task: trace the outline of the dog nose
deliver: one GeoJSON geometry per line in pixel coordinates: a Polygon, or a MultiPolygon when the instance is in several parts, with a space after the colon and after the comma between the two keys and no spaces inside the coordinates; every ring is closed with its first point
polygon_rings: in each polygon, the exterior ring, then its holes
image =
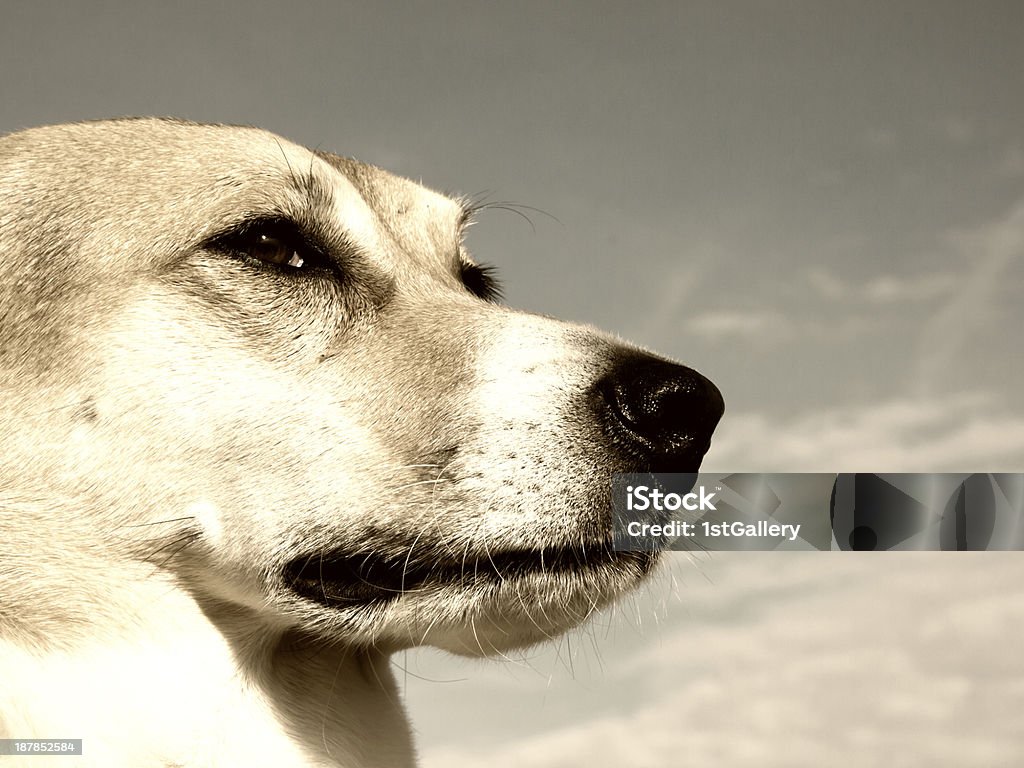
{"type": "Polygon", "coordinates": [[[632,353],[619,357],[596,385],[605,409],[610,418],[606,418],[616,442],[629,454],[642,458],[646,469],[653,471],[695,472],[710,445],[711,436],[725,409],[721,393],[713,383],[693,369],[641,353],[632,353]]]}

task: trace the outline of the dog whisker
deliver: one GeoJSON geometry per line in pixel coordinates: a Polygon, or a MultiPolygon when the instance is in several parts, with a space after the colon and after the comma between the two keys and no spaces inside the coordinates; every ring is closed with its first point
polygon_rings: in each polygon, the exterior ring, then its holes
{"type": "Polygon", "coordinates": [[[135,524],[127,524],[122,527],[129,528],[133,528],[148,527],[158,525],[163,525],[191,520],[195,520],[197,518],[193,515],[180,517],[135,524]]]}
{"type": "Polygon", "coordinates": [[[159,569],[166,567],[179,553],[192,543],[201,537],[201,533],[194,531],[186,531],[179,534],[171,536],[163,545],[152,551],[144,558],[145,562],[153,564],[159,569]],[[174,550],[159,563],[154,563],[152,559],[166,551],[174,546],[174,550]]]}
{"type": "Polygon", "coordinates": [[[422,485],[432,485],[436,486],[438,483],[447,482],[451,482],[440,478],[436,478],[432,479],[411,482],[388,489],[395,492],[422,485]]]}

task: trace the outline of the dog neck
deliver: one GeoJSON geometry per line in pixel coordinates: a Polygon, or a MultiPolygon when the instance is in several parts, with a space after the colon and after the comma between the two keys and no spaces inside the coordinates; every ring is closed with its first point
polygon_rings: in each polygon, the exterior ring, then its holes
{"type": "MultiPolygon", "coordinates": [[[[170,582],[151,578],[132,581],[132,574],[107,571],[100,582],[109,599],[118,603],[72,635],[62,623],[61,637],[39,626],[31,634],[0,622],[0,738],[83,738],[84,766],[294,766],[352,768],[412,766],[415,762],[407,720],[386,653],[320,643],[292,632],[264,628],[243,609],[197,600],[170,582]],[[122,584],[117,593],[108,593],[114,576],[122,584]]],[[[93,603],[97,595],[74,594],[91,583],[85,580],[59,594],[59,603],[93,603]]]]}

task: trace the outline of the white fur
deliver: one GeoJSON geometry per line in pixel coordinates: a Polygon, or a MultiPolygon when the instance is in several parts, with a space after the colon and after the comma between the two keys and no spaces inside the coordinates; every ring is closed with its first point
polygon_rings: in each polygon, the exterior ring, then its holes
{"type": "Polygon", "coordinates": [[[25,764],[117,768],[228,766],[412,766],[412,738],[387,659],[397,649],[425,643],[468,654],[488,654],[554,637],[637,583],[645,573],[630,563],[475,580],[457,570],[510,550],[575,546],[600,536],[610,459],[605,437],[586,407],[587,391],[616,343],[593,330],[511,311],[471,296],[459,280],[459,203],[372,167],[307,150],[257,130],[152,120],[86,124],[34,130],[0,139],[0,403],[0,539],[0,738],[83,738],[83,758],[30,758],[25,764]],[[342,277],[283,277],[213,249],[210,238],[251,216],[299,219],[341,246],[342,277]],[[337,551],[404,559],[430,576],[390,600],[321,603],[284,583],[287,566],[337,551]]]}

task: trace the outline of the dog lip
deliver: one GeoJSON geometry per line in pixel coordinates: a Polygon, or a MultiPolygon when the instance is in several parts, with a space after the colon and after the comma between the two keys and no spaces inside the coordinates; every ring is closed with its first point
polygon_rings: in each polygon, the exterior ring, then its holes
{"type": "Polygon", "coordinates": [[[292,591],[305,598],[332,607],[341,607],[395,600],[405,593],[433,586],[467,585],[473,582],[499,583],[534,574],[552,575],[597,570],[603,568],[634,569],[639,577],[650,571],[656,558],[654,553],[614,551],[608,543],[596,543],[589,547],[559,547],[540,549],[513,549],[448,564],[419,562],[404,555],[390,556],[364,553],[354,554],[340,551],[308,554],[289,561],[283,570],[284,582],[292,591]]]}

